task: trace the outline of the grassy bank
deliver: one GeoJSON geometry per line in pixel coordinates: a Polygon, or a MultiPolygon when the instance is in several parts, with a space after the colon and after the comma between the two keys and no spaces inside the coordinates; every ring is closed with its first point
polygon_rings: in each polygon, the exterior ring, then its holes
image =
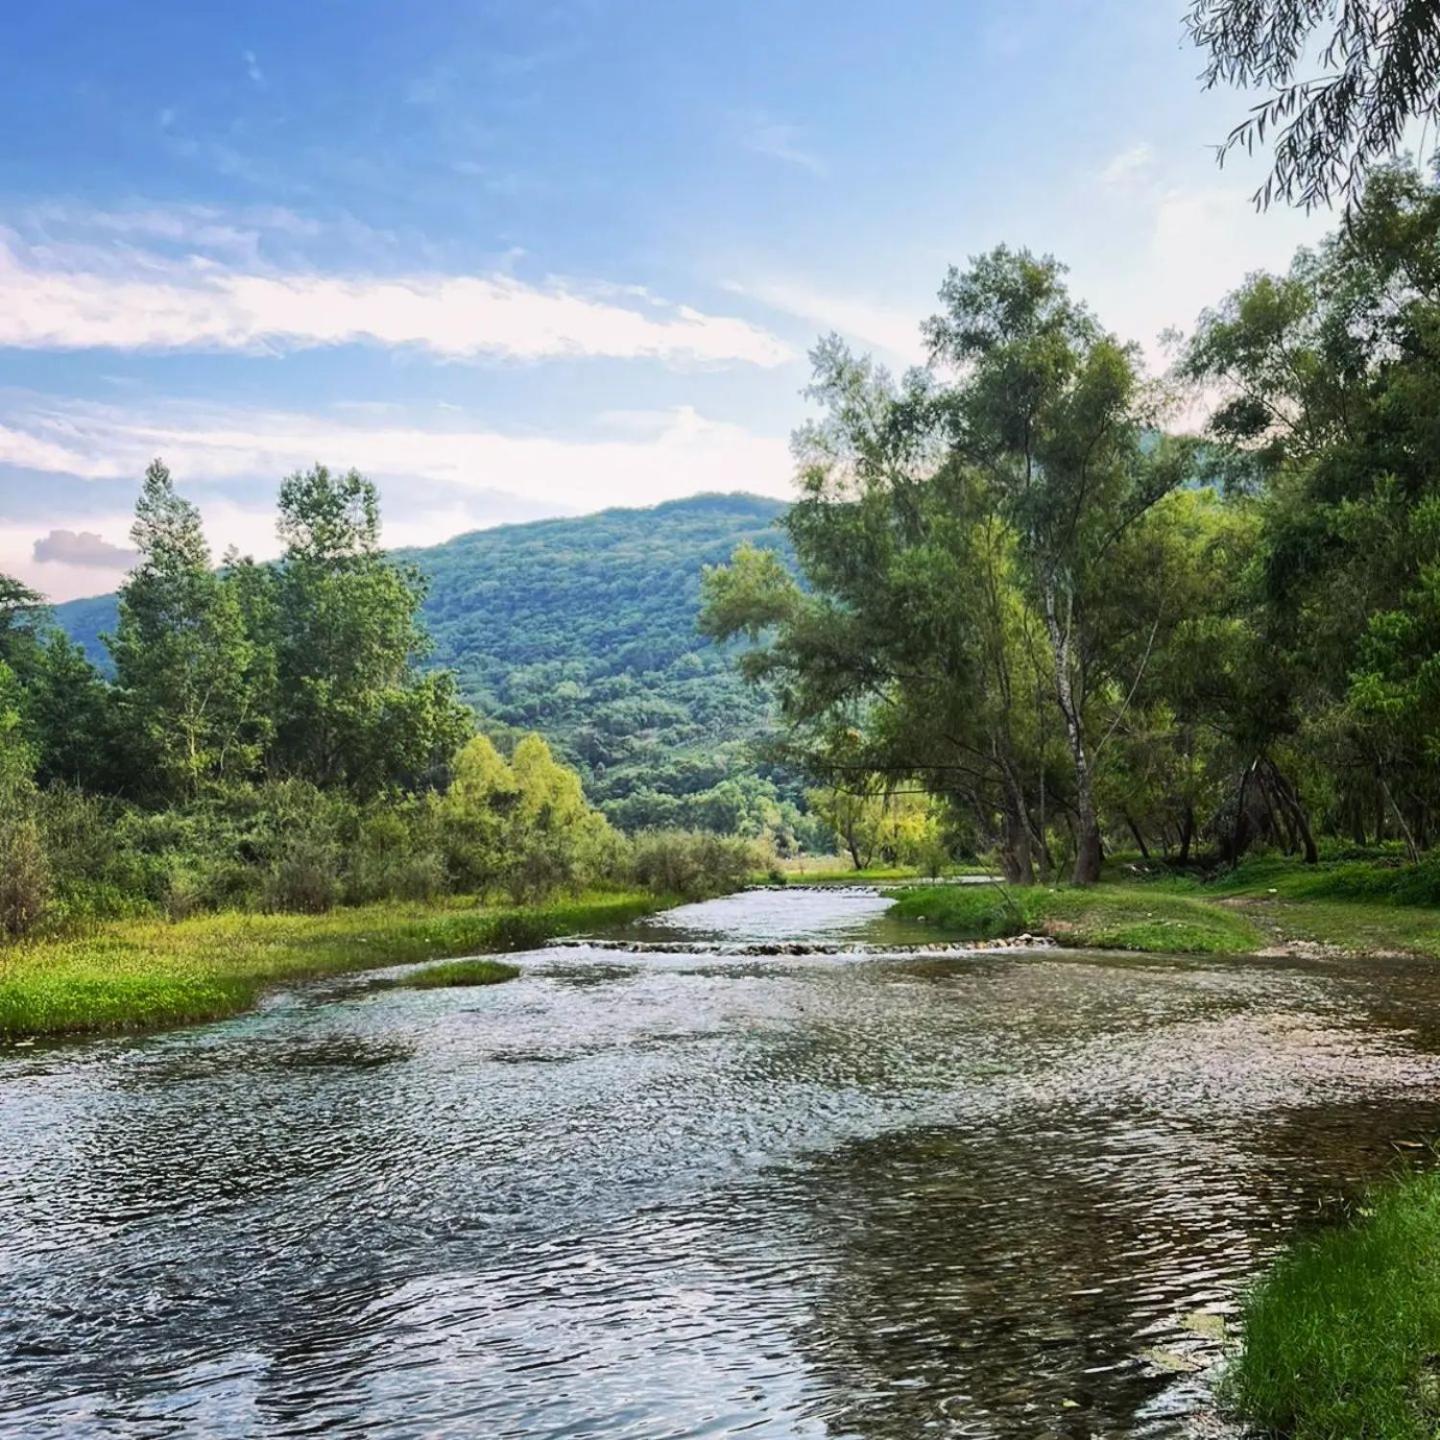
{"type": "Polygon", "coordinates": [[[893,913],[901,917],[922,918],[958,938],[991,939],[1024,933],[1048,935],[1065,945],[1151,952],[1244,953],[1263,947],[1266,937],[1245,914],[1210,901],[1163,891],[1153,885],[1103,885],[1094,888],[985,886],[915,887],[899,892],[893,913]]]}
{"type": "Polygon", "coordinates": [[[222,1018],[252,1006],[265,988],[278,983],[367,968],[533,946],[555,936],[621,923],[658,909],[665,903],[643,892],[596,894],[534,907],[482,907],[461,898],[427,904],[385,904],[338,910],[319,916],[235,913],[202,916],[178,922],[140,920],[111,922],[84,936],[33,941],[0,950],[0,1038],[147,1030],[222,1018]]]}
{"type": "Polygon", "coordinates": [[[1230,1367],[1224,1386],[1228,1402],[1259,1432],[1307,1440],[1420,1440],[1440,1433],[1440,1175],[1413,1177],[1376,1193],[1351,1224],[1297,1244],[1247,1299],[1243,1314],[1243,1348],[1230,1367]]]}
{"type": "Polygon", "coordinates": [[[1261,858],[1210,876],[1175,873],[1126,857],[1109,864],[1104,882],[1088,890],[1065,886],[998,887],[913,887],[898,891],[896,914],[925,917],[955,934],[976,938],[994,938],[1026,932],[1050,935],[1062,944],[1154,952],[1245,953],[1272,946],[1301,943],[1360,953],[1400,952],[1440,958],[1440,865],[1405,865],[1392,856],[1367,859],[1336,859],[1308,867],[1290,859],[1261,858]]]}

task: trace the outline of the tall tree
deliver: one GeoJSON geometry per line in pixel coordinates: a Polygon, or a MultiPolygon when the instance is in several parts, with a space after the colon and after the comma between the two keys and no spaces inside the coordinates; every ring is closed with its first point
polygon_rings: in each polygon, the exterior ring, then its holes
{"type": "Polygon", "coordinates": [[[318,465],[283,481],[279,505],[279,533],[285,544],[274,595],[276,728],[272,757],[279,770],[325,785],[346,784],[366,793],[420,782],[448,760],[471,727],[468,714],[456,699],[449,673],[422,674],[417,666],[429,646],[418,615],[425,588],[417,571],[388,559],[379,548],[379,503],[374,485],[354,471],[339,476],[318,465]]]}
{"type": "Polygon", "coordinates": [[[1070,297],[1063,283],[1063,268],[1052,259],[999,247],[962,272],[952,268],[940,292],[944,310],[927,323],[926,334],[936,360],[952,366],[957,380],[947,399],[949,441],[956,452],[983,474],[1018,539],[1026,579],[1049,643],[1057,701],[1073,763],[1077,825],[1076,884],[1099,879],[1102,853],[1087,705],[1104,669],[1103,637],[1094,615],[1114,573],[1117,548],[1131,527],[1184,475],[1183,456],[1163,447],[1149,452],[1141,441],[1153,417],[1134,350],[1103,331],[1090,313],[1070,297]]]}
{"type": "Polygon", "coordinates": [[[120,591],[117,630],[107,641],[114,664],[126,739],[132,750],[135,790],[161,802],[196,796],[206,785],[251,774],[258,760],[255,732],[257,719],[249,679],[253,652],[234,591],[214,569],[197,508],[176,493],[169,470],[158,458],[146,470],[131,535],[140,557],[120,591]]]}

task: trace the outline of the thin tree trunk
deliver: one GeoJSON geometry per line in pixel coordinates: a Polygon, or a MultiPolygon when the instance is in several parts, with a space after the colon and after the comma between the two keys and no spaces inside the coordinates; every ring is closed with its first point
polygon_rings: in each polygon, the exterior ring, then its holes
{"type": "Polygon", "coordinates": [[[1148,862],[1151,856],[1142,834],[1131,815],[1127,810],[1124,814],[1124,818],[1139,848],[1143,858],[1148,862]]]}
{"type": "Polygon", "coordinates": [[[1093,779],[1070,669],[1070,636],[1062,631],[1056,613],[1053,589],[1048,587],[1045,596],[1045,619],[1054,657],[1057,696],[1073,759],[1076,783],[1076,858],[1072,879],[1076,885],[1090,885],[1098,882],[1101,873],[1102,851],[1098,817],[1094,800],[1093,779]]]}
{"type": "Polygon", "coordinates": [[[1179,864],[1183,866],[1189,863],[1190,852],[1194,829],[1194,814],[1193,807],[1187,802],[1184,808],[1180,831],[1180,841],[1178,857],[1179,864]]]}

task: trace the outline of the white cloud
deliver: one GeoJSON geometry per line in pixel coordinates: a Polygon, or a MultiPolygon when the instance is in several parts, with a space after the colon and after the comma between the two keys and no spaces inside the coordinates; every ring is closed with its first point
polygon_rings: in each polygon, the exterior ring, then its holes
{"type": "MultiPolygon", "coordinates": [[[[215,554],[232,544],[261,556],[275,553],[272,496],[280,476],[321,459],[335,468],[358,468],[380,483],[388,545],[429,544],[465,530],[545,514],[584,513],[618,505],[647,505],[697,492],[746,490],[780,496],[791,494],[792,464],[787,441],[707,418],[688,407],[604,416],[593,434],[575,439],[509,434],[477,427],[426,428],[350,410],[337,417],[272,411],[188,409],[139,419],[129,409],[57,402],[46,405],[29,396],[0,428],[0,464],[89,479],[138,478],[151,457],[163,455],[182,491],[198,501],[215,554]],[[224,493],[205,495],[206,484],[224,487],[224,493]]],[[[60,564],[35,565],[33,544],[68,517],[58,513],[29,528],[0,521],[0,566],[58,598],[94,591],[95,573],[60,564]]],[[[116,543],[129,529],[128,515],[86,515],[86,528],[116,543]]],[[[0,478],[0,517],[7,488],[33,481],[0,478]]]]}
{"type": "Polygon", "coordinates": [[[195,257],[179,260],[127,251],[122,256],[29,247],[0,233],[0,345],[29,349],[284,351],[354,343],[421,348],[446,360],[490,356],[514,360],[572,357],[650,358],[678,364],[739,362],[774,367],[793,357],[779,338],[739,318],[709,315],[689,307],[664,304],[639,291],[628,305],[554,281],[539,287],[502,273],[479,275],[426,273],[397,277],[246,270],[195,257]]]}
{"type": "Polygon", "coordinates": [[[730,283],[726,288],[815,325],[817,332],[834,330],[848,338],[883,351],[905,365],[923,364],[926,356],[920,333],[921,314],[864,298],[827,292],[793,279],[772,279],[730,283]]]}
{"type": "MultiPolygon", "coordinates": [[[[646,504],[708,489],[788,493],[792,469],[787,438],[755,435],[739,426],[706,418],[689,407],[602,416],[601,428],[585,438],[565,439],[471,427],[426,428],[347,410],[340,416],[257,410],[189,410],[137,420],[129,409],[94,405],[33,403],[0,426],[0,464],[87,479],[138,477],[149,459],[162,454],[181,485],[254,479],[273,484],[281,475],[321,459],[334,467],[356,467],[380,481],[422,480],[453,492],[452,498],[501,491],[553,507],[587,510],[614,504],[646,504]]],[[[404,509],[404,485],[388,489],[389,509],[404,509]]]]}
{"type": "Polygon", "coordinates": [[[1144,177],[1152,170],[1155,157],[1153,146],[1141,141],[1115,154],[1100,171],[1098,177],[1101,183],[1108,186],[1124,186],[1144,177]]]}
{"type": "Polygon", "coordinates": [[[242,60],[249,78],[255,85],[263,88],[266,83],[265,76],[259,65],[255,52],[247,48],[242,53],[242,60]]]}
{"type": "Polygon", "coordinates": [[[1111,255],[1094,255],[1076,261],[1073,288],[1090,300],[1105,323],[1123,336],[1140,340],[1155,368],[1163,368],[1167,361],[1156,340],[1161,331],[1171,326],[1190,333],[1201,310],[1214,305],[1257,269],[1286,270],[1297,247],[1314,243],[1334,226],[1334,217],[1280,207],[1257,214],[1244,191],[1234,187],[1208,186],[1157,188],[1141,201],[1126,204],[1124,223],[1146,239],[1120,268],[1111,255]]]}

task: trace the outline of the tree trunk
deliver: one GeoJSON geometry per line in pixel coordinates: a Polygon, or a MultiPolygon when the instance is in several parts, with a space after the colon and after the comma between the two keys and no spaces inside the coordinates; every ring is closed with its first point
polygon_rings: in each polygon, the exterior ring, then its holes
{"type": "Polygon", "coordinates": [[[1033,859],[1028,825],[1022,802],[1013,792],[1008,794],[1004,810],[1004,840],[1001,851],[1002,867],[1007,882],[1019,885],[1030,885],[1034,883],[1033,859]]]}
{"type": "Polygon", "coordinates": [[[1047,589],[1045,596],[1045,619],[1054,659],[1057,697],[1074,763],[1076,786],[1076,857],[1072,880],[1076,885],[1089,885],[1099,882],[1103,850],[1094,798],[1093,779],[1070,669],[1070,635],[1061,629],[1056,611],[1053,589],[1047,589]]]}
{"type": "Polygon", "coordinates": [[[1126,811],[1123,816],[1131,832],[1144,859],[1148,862],[1151,856],[1142,834],[1131,815],[1126,811]]]}
{"type": "Polygon", "coordinates": [[[1178,858],[1179,864],[1183,866],[1189,863],[1190,852],[1194,829],[1194,814],[1193,807],[1187,802],[1184,808],[1180,830],[1180,842],[1178,858]]]}

